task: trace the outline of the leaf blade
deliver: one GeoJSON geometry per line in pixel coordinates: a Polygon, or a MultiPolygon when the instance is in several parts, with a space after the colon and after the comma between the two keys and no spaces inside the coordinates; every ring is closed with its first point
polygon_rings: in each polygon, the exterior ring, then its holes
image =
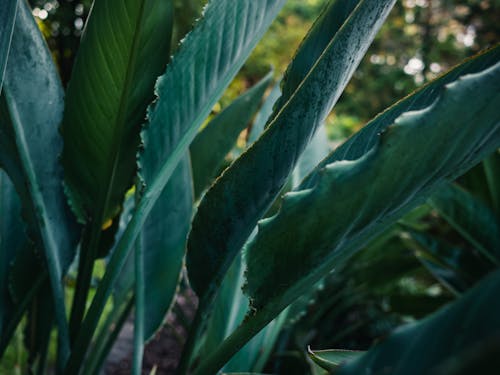
{"type": "Polygon", "coordinates": [[[30,230],[30,234],[44,254],[47,262],[55,304],[62,350],[60,360],[64,361],[69,351],[69,343],[65,313],[63,288],[61,281],[73,257],[78,234],[74,219],[67,208],[64,193],[60,184],[62,180],[62,172],[58,159],[62,144],[58,131],[63,109],[63,91],[52,59],[29,8],[25,2],[20,2],[17,15],[9,59],[7,66],[0,106],[0,142],[1,148],[0,163],[10,177],[22,199],[30,230]],[[44,96],[39,96],[38,92],[44,92],[44,96]]]}
{"type": "Polygon", "coordinates": [[[209,190],[200,204],[192,226],[188,241],[187,266],[193,288],[201,298],[210,299],[235,255],[241,248],[253,229],[257,221],[265,212],[281,189],[307,143],[333,106],[378,29],[394,3],[390,1],[374,2],[362,1],[328,45],[317,62],[294,94],[282,109],[275,105],[275,112],[279,111],[260,138],[238,159],[225,172],[209,190]],[[245,184],[237,183],[245,180],[245,184]],[[224,197],[232,197],[231,201],[224,197]]]}
{"type": "Polygon", "coordinates": [[[343,160],[329,164],[317,174],[315,184],[306,189],[294,192],[285,197],[280,213],[272,219],[260,223],[258,234],[248,251],[248,266],[247,291],[258,308],[273,302],[276,306],[287,306],[301,290],[320,278],[340,258],[348,256],[368,238],[386,227],[392,220],[417,204],[447,179],[452,179],[467,170],[500,143],[500,120],[494,109],[500,99],[500,91],[493,86],[500,78],[500,64],[496,63],[482,72],[465,76],[445,88],[442,95],[426,109],[409,112],[399,117],[380,137],[379,144],[360,158],[352,161],[343,160]],[[486,89],[490,96],[470,100],[469,94],[479,88],[486,89]],[[314,228],[322,222],[331,226],[320,236],[313,238],[314,228]],[[278,286],[267,292],[262,288],[269,280],[268,270],[272,270],[274,282],[278,286]],[[427,139],[432,139],[442,146],[439,156],[427,139]],[[474,115],[479,116],[477,129],[469,125],[474,115]],[[286,247],[286,267],[278,264],[286,247]],[[272,259],[262,246],[266,242],[266,249],[272,249],[272,259]],[[460,108],[467,101],[469,111],[460,108]],[[296,230],[283,232],[284,226],[296,230]],[[460,127],[447,126],[453,121],[460,127]],[[280,244],[272,245],[276,238],[280,240],[280,244]],[[298,256],[296,264],[291,261],[294,256],[298,256]],[[305,248],[316,250],[304,253],[305,248]],[[260,261],[259,275],[255,274],[260,261]],[[356,196],[352,196],[353,189],[357,191],[356,196]],[[261,266],[265,257],[266,267],[261,266]],[[364,189],[354,187],[370,186],[364,189]],[[275,239],[269,238],[272,232],[275,239]]]}

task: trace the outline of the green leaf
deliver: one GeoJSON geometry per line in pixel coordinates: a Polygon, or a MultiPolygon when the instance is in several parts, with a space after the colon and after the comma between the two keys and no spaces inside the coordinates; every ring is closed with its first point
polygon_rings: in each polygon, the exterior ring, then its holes
{"type": "Polygon", "coordinates": [[[67,91],[66,106],[62,128],[64,139],[63,163],[65,171],[65,179],[72,206],[82,221],[95,221],[98,226],[117,215],[125,193],[131,186],[136,167],[135,152],[139,143],[140,125],[144,122],[147,106],[153,98],[154,83],[165,67],[169,58],[173,19],[172,1],[136,0],[96,0],[94,4],[83,35],[67,91]]]}
{"type": "Polygon", "coordinates": [[[401,327],[358,358],[342,365],[336,374],[343,375],[374,373],[415,375],[420,374],[438,374],[437,367],[449,360],[458,360],[465,351],[500,334],[500,302],[497,297],[500,290],[500,270],[487,277],[458,300],[421,321],[401,327]]]}
{"type": "Polygon", "coordinates": [[[12,316],[13,303],[9,293],[9,268],[16,255],[22,248],[26,246],[28,239],[24,231],[24,224],[21,219],[21,204],[18,196],[9,178],[4,172],[0,170],[0,216],[2,219],[0,221],[0,337],[4,338],[5,328],[12,316]]]}
{"type": "Polygon", "coordinates": [[[69,343],[64,304],[62,278],[74,255],[74,250],[78,236],[73,218],[66,206],[64,193],[62,187],[62,172],[58,160],[62,145],[58,130],[63,110],[63,92],[54,63],[28,7],[22,0],[18,11],[0,104],[0,163],[12,180],[22,200],[30,234],[44,254],[50,277],[56,312],[62,352],[60,358],[63,362],[69,351],[69,343]]]}
{"type": "Polygon", "coordinates": [[[441,95],[425,109],[408,112],[398,117],[379,135],[377,145],[357,160],[343,160],[329,164],[317,172],[314,186],[286,194],[280,212],[274,217],[259,223],[259,232],[248,249],[247,292],[257,309],[266,306],[267,313],[280,311],[332,269],[339,260],[349,257],[371,238],[386,228],[396,219],[420,203],[445,182],[460,175],[497,147],[500,142],[500,117],[495,107],[500,105],[500,63],[481,72],[464,76],[441,90],[441,95]],[[470,95],[478,91],[482,95],[470,95]]]}
{"type": "Polygon", "coordinates": [[[483,166],[490,195],[494,212],[498,215],[500,215],[500,155],[500,151],[496,150],[495,152],[483,161],[483,166]]]}
{"type": "Polygon", "coordinates": [[[198,23],[195,28],[184,40],[176,55],[168,66],[165,74],[157,80],[156,91],[159,98],[149,107],[148,118],[148,126],[143,131],[144,150],[139,156],[140,175],[146,186],[129,224],[119,241],[85,319],[67,368],[65,373],[72,374],[82,360],[106,301],[141,228],[155,203],[205,118],[264,33],[284,3],[284,0],[258,0],[250,2],[245,0],[211,0],[205,9],[204,16],[198,23]]]}
{"type": "Polygon", "coordinates": [[[274,85],[274,86],[264,101],[259,112],[256,115],[253,123],[251,128],[247,143],[250,145],[256,141],[264,131],[267,120],[273,112],[273,107],[276,102],[281,96],[280,81],[274,85]]]}
{"type": "MultiPolygon", "coordinates": [[[[240,254],[229,269],[218,291],[213,311],[208,321],[204,337],[203,345],[200,350],[200,358],[205,357],[215,350],[219,344],[234,331],[243,321],[249,305],[249,301],[241,290],[244,280],[243,272],[245,268],[240,254]]],[[[227,372],[236,371],[261,371],[269,358],[287,315],[287,310],[282,315],[269,324],[233,356],[221,371],[227,372]]]]}
{"type": "Polygon", "coordinates": [[[187,238],[193,211],[193,199],[192,182],[189,158],[187,154],[177,167],[169,182],[156,202],[143,228],[140,238],[144,253],[145,303],[145,318],[144,339],[146,340],[152,337],[161,326],[175,296],[184,260],[187,238]]]}
{"type": "Polygon", "coordinates": [[[454,184],[448,184],[434,193],[429,200],[430,203],[449,224],[454,228],[478,250],[495,264],[500,265],[500,260],[500,222],[493,211],[470,193],[454,184]]]}
{"type": "Polygon", "coordinates": [[[301,185],[302,190],[315,185],[316,179],[323,167],[336,161],[347,160],[354,160],[359,158],[372,149],[379,141],[379,136],[388,126],[392,125],[397,118],[406,112],[422,110],[430,106],[442,93],[446,85],[453,82],[463,75],[478,72],[485,69],[499,61],[500,57],[500,46],[497,46],[464,62],[437,79],[428,83],[407,97],[401,100],[377,116],[364,127],[335,150],[329,157],[322,161],[301,185]]]}
{"type": "MultiPolygon", "coordinates": [[[[148,340],[160,328],[171,305],[176,292],[185,254],[186,241],[193,210],[193,200],[192,183],[189,156],[186,155],[177,168],[153,208],[139,236],[139,243],[143,249],[144,263],[144,284],[146,285],[144,303],[144,341],[148,340]]],[[[133,292],[134,280],[134,256],[131,252],[121,272],[113,291],[114,304],[119,305],[127,303],[129,293],[133,292]]],[[[117,236],[121,237],[129,221],[134,209],[134,197],[130,196],[126,201],[120,221],[120,228],[117,236]]]]}
{"type": "Polygon", "coordinates": [[[17,0],[5,0],[0,8],[0,94],[1,94],[4,76],[10,49],[11,40],[15,22],[17,11],[17,0]]]}
{"type": "MultiPolygon", "coordinates": [[[[323,122],[338,98],[395,1],[387,0],[376,2],[363,0],[346,21],[343,16],[339,23],[345,22],[324,50],[321,47],[317,54],[320,58],[316,61],[306,77],[291,97],[282,108],[275,104],[273,119],[261,137],[225,171],[208,191],[199,206],[188,241],[187,265],[192,287],[202,299],[210,300],[227,269],[255,226],[257,221],[268,209],[284,185],[298,158],[317,129],[323,122]]],[[[312,41],[305,44],[313,43],[317,35],[315,31],[323,22],[319,22],[310,34],[312,41]]],[[[328,21],[329,16],[322,19],[328,21]]]]}
{"type": "Polygon", "coordinates": [[[211,121],[207,125],[195,138],[190,146],[191,161],[192,165],[195,196],[199,197],[203,191],[208,187],[219,171],[225,157],[234,145],[238,136],[246,127],[252,118],[261,103],[264,94],[274,74],[271,72],[253,87],[236,99],[226,108],[211,121]]]}
{"type": "Polygon", "coordinates": [[[324,369],[332,372],[336,370],[344,363],[359,357],[365,352],[360,351],[344,350],[316,350],[314,351],[308,348],[308,353],[310,358],[318,365],[324,369]]]}
{"type": "Polygon", "coordinates": [[[300,158],[292,174],[292,185],[294,188],[299,186],[302,181],[316,166],[319,163],[330,153],[330,147],[326,130],[324,126],[319,126],[311,141],[307,146],[300,158]]]}

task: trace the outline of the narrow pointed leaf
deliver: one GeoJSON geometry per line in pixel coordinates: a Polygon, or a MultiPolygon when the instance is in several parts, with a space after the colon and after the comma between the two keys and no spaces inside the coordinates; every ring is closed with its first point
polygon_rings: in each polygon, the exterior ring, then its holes
{"type": "Polygon", "coordinates": [[[500,335],[500,302],[497,297],[500,292],[500,270],[488,276],[475,287],[458,300],[419,322],[400,327],[388,337],[384,339],[364,354],[340,367],[336,375],[348,375],[374,373],[414,375],[421,374],[445,374],[437,371],[439,366],[449,361],[459,360],[468,349],[485,342],[500,335]]]}
{"type": "Polygon", "coordinates": [[[425,109],[408,112],[400,116],[379,135],[377,145],[357,160],[335,162],[318,171],[315,184],[306,189],[293,192],[285,196],[280,212],[274,217],[260,223],[258,233],[248,250],[247,291],[256,307],[274,306],[266,312],[288,305],[329,271],[339,260],[350,256],[371,238],[389,226],[396,219],[420,203],[447,180],[455,178],[477,163],[500,144],[500,117],[497,108],[500,103],[500,62],[481,72],[467,75],[444,87],[439,97],[425,109]],[[316,228],[328,228],[319,233],[316,228]]]}
{"type": "Polygon", "coordinates": [[[333,372],[339,368],[343,363],[354,359],[362,355],[363,353],[362,351],[342,350],[316,350],[314,351],[308,348],[308,353],[310,358],[318,365],[324,369],[333,372]]]}
{"type": "Polygon", "coordinates": [[[220,168],[224,159],[236,142],[238,136],[246,127],[254,115],[260,104],[263,96],[272,78],[272,72],[271,72],[253,87],[236,99],[226,108],[211,121],[207,125],[195,138],[190,146],[190,150],[193,173],[193,180],[196,198],[200,196],[204,189],[208,187],[220,168]]]}
{"type": "Polygon", "coordinates": [[[430,198],[429,202],[450,225],[454,228],[477,249],[496,264],[500,264],[500,222],[493,211],[487,206],[468,192],[453,184],[449,184],[440,189],[434,194],[430,198]]]}
{"type": "MultiPolygon", "coordinates": [[[[193,223],[188,243],[187,266],[193,288],[203,298],[210,299],[232,261],[254,228],[258,220],[267,210],[282,188],[308,142],[331,110],[394,3],[392,0],[382,1],[362,1],[331,40],[325,49],[318,52],[320,56],[295,92],[282,108],[275,106],[274,110],[276,114],[264,133],[247,151],[228,168],[206,194],[199,207],[193,223]]],[[[314,30],[310,34],[311,39],[318,37],[314,30]]]]}
{"type": "Polygon", "coordinates": [[[10,49],[11,40],[15,22],[17,11],[17,0],[5,0],[0,8],[0,94],[2,90],[3,81],[9,53],[10,49]]]}
{"type": "Polygon", "coordinates": [[[43,252],[49,272],[56,310],[63,360],[69,349],[62,282],[62,278],[74,255],[74,248],[77,237],[73,219],[66,207],[62,184],[62,173],[58,158],[63,144],[58,132],[63,110],[63,92],[56,69],[49,52],[27,5],[24,1],[20,1],[0,104],[0,163],[11,178],[24,206],[24,214],[28,221],[28,228],[39,249],[43,252]]]}
{"type": "Polygon", "coordinates": [[[94,4],[86,25],[67,92],[63,126],[64,144],[63,160],[65,171],[65,179],[73,208],[83,221],[93,219],[100,226],[107,220],[115,216],[126,192],[131,186],[136,167],[135,154],[139,141],[140,126],[144,122],[147,106],[153,98],[154,81],[163,72],[169,57],[173,21],[172,17],[173,7],[171,0],[156,1],[152,0],[96,0],[94,4]]]}

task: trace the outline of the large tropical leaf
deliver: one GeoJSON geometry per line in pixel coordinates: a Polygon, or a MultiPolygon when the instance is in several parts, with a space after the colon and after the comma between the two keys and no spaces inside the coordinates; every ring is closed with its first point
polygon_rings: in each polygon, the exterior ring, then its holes
{"type": "Polygon", "coordinates": [[[125,193],[132,185],[136,169],[135,155],[140,141],[140,128],[146,117],[146,109],[154,96],[154,84],[157,78],[164,70],[169,57],[173,23],[173,6],[171,0],[160,1],[146,0],[98,0],[94,3],[86,25],[67,92],[62,131],[64,139],[63,162],[66,183],[71,205],[81,221],[88,223],[82,241],[77,283],[70,322],[70,333],[73,341],[83,319],[94,259],[105,250],[103,244],[111,244],[116,224],[104,232],[102,227],[118,214],[125,193]]]}
{"type": "Polygon", "coordinates": [[[195,192],[195,196],[199,197],[204,189],[208,187],[217,174],[225,157],[234,145],[238,136],[248,124],[254,115],[260,104],[263,96],[272,78],[272,72],[271,72],[253,87],[237,98],[211,121],[207,125],[196,137],[193,141],[190,146],[191,161],[193,170],[193,180],[195,192]]]}
{"type": "MultiPolygon", "coordinates": [[[[308,142],[331,110],[395,1],[362,1],[349,17],[341,13],[334,17],[339,17],[338,24],[341,28],[332,32],[326,47],[318,43],[318,49],[304,56],[299,51],[297,59],[305,58],[312,67],[296,89],[289,90],[294,93],[282,107],[275,105],[272,121],[263,134],[247,151],[228,168],[206,194],[194,219],[188,242],[187,265],[192,286],[202,300],[209,301],[232,261],[252,231],[257,221],[271,205],[283,186],[308,142]],[[309,63],[309,56],[321,56],[316,60],[309,63]]],[[[323,15],[309,34],[310,41],[304,42],[304,47],[315,43],[325,22],[331,22],[331,17],[323,15]]],[[[292,67],[287,76],[302,77],[305,73],[292,67]]],[[[326,13],[336,11],[334,7],[328,9],[326,13]]],[[[290,81],[292,86],[298,86],[294,81],[290,81]]]]}
{"type": "Polygon", "coordinates": [[[6,65],[7,63],[10,47],[11,40],[15,22],[17,10],[17,0],[6,0],[0,8],[0,92],[1,94],[6,65]]]}
{"type": "Polygon", "coordinates": [[[447,180],[455,178],[477,163],[500,144],[500,117],[496,108],[500,103],[500,62],[480,72],[463,76],[455,82],[444,87],[439,97],[425,109],[405,113],[394,120],[379,136],[378,143],[358,160],[343,160],[326,165],[318,174],[314,186],[285,195],[280,212],[274,217],[259,224],[259,231],[248,251],[248,266],[247,291],[256,308],[275,305],[266,312],[286,306],[330,270],[339,259],[350,255],[368,240],[384,229],[393,221],[420,203],[447,180]]]}
{"type": "Polygon", "coordinates": [[[469,349],[493,339],[498,339],[500,332],[500,303],[497,297],[500,290],[500,270],[487,277],[460,299],[421,321],[401,327],[364,354],[340,366],[335,375],[347,375],[373,373],[382,373],[390,375],[437,374],[446,374],[442,367],[449,362],[459,362],[461,358],[469,349]]]}
{"type": "Polygon", "coordinates": [[[87,347],[93,331],[114,283],[148,215],[205,118],[264,33],[284,3],[284,0],[259,0],[250,2],[245,0],[212,0],[205,9],[204,16],[186,38],[163,76],[157,81],[156,90],[158,97],[149,110],[147,127],[143,132],[144,149],[139,158],[142,180],[146,186],[127,229],[119,241],[85,320],[68,368],[66,373],[71,373],[82,359],[83,353],[87,347]]]}
{"type": "Polygon", "coordinates": [[[25,1],[20,1],[0,104],[0,163],[10,177],[21,198],[30,233],[45,258],[50,277],[59,328],[59,336],[62,344],[61,361],[68,353],[68,333],[66,323],[62,278],[74,255],[74,248],[77,237],[73,218],[67,209],[62,184],[62,171],[57,160],[62,147],[62,140],[59,135],[58,128],[63,113],[63,91],[54,65],[49,52],[25,1]]]}
{"type": "Polygon", "coordinates": [[[140,126],[145,120],[147,106],[153,98],[153,87],[158,76],[163,72],[169,57],[173,18],[172,1],[137,0],[96,0],[88,19],[74,66],[66,97],[66,107],[62,129],[64,138],[63,160],[65,171],[65,179],[71,199],[71,203],[81,221],[93,220],[99,227],[107,220],[116,215],[126,190],[131,187],[136,168],[135,154],[139,141],[140,126]]]}
{"type": "Polygon", "coordinates": [[[454,184],[449,184],[440,189],[432,195],[429,201],[432,206],[437,209],[440,215],[477,249],[494,263],[500,265],[500,223],[494,212],[489,209],[484,203],[477,199],[470,193],[454,184]]]}

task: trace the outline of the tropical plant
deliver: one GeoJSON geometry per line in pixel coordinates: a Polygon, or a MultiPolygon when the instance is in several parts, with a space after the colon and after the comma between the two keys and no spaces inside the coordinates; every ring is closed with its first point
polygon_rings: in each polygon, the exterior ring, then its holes
{"type": "MultiPolygon", "coordinates": [[[[0,167],[0,211],[0,353],[4,352],[24,316],[26,321],[25,339],[31,368],[44,374],[52,327],[57,326],[57,374],[96,374],[128,314],[134,307],[134,341],[133,374],[140,374],[144,343],[154,335],[172,305],[186,263],[188,279],[199,300],[177,373],[212,374],[225,367],[224,371],[261,371],[264,363],[258,355],[264,345],[264,361],[284,324],[305,306],[303,299],[331,272],[350,272],[349,261],[361,248],[434,193],[494,152],[500,146],[500,47],[495,47],[466,61],[383,112],[330,154],[321,128],[396,0],[329,1],[288,66],[281,84],[265,102],[251,129],[254,142],[225,169],[224,158],[255,113],[271,79],[269,75],[205,125],[210,112],[286,0],[210,0],[201,18],[169,59],[175,20],[172,1],[142,0],[95,0],[86,24],[67,88],[64,92],[56,68],[25,0],[6,0],[0,10],[0,167]],[[105,271],[92,294],[94,267],[100,258],[106,259],[105,271]],[[65,298],[74,271],[76,282],[69,310],[65,298]]],[[[499,270],[482,281],[453,304],[340,368],[347,373],[361,373],[375,364],[403,374],[416,360],[393,351],[394,342],[411,342],[417,355],[427,348],[433,353],[412,370],[423,373],[438,366],[458,372],[473,364],[478,355],[457,365],[453,360],[467,345],[487,349],[500,333],[498,304],[487,304],[500,289],[499,270]],[[472,323],[455,348],[448,344],[463,318],[472,323]],[[439,332],[440,351],[432,351],[428,344],[437,338],[424,332],[439,332]]],[[[499,254],[493,231],[483,238],[472,238],[497,267],[499,254]]],[[[492,166],[488,177],[496,187],[497,174],[492,166]]],[[[447,211],[437,198],[432,200],[439,210],[447,211]]]]}

